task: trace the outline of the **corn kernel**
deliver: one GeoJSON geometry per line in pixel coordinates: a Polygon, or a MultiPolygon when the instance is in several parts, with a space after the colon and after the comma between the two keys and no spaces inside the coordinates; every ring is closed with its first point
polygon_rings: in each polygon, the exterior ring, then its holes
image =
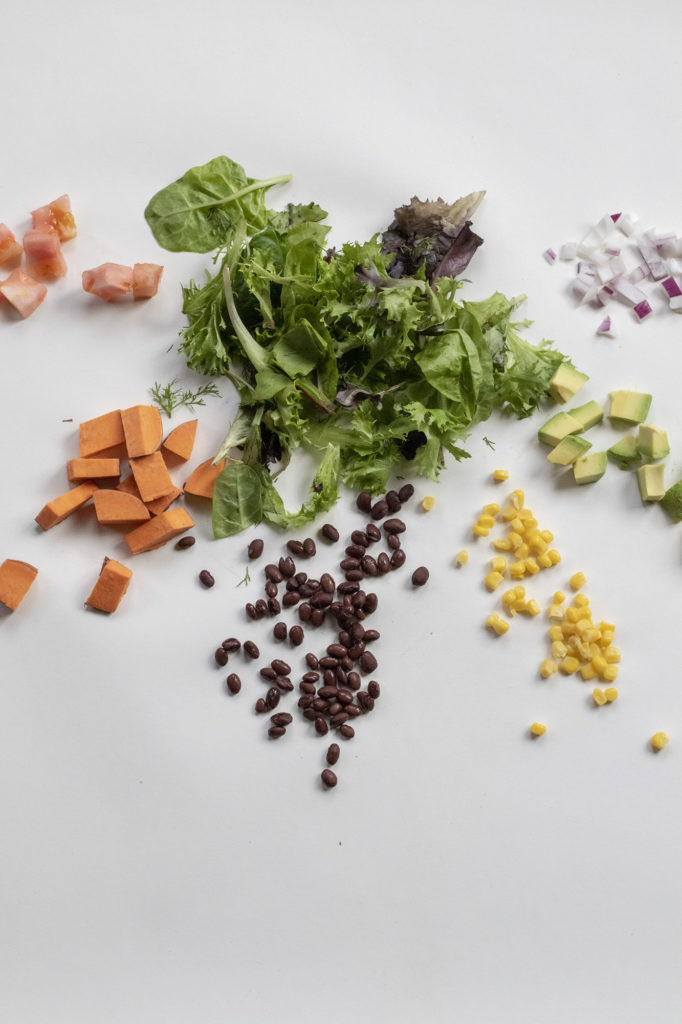
{"type": "Polygon", "coordinates": [[[422,507],[425,511],[429,511],[433,509],[435,505],[435,497],[428,495],[423,498],[421,503],[422,507]]]}
{"type": "Polygon", "coordinates": [[[663,750],[670,740],[667,734],[663,732],[656,732],[651,738],[651,744],[654,750],[663,750]]]}
{"type": "Polygon", "coordinates": [[[517,598],[524,598],[526,594],[526,590],[524,586],[520,584],[518,584],[514,587],[514,591],[517,598]]]}
{"type": "Polygon", "coordinates": [[[527,612],[527,604],[524,598],[517,598],[514,603],[512,607],[515,613],[520,612],[527,612]]]}
{"type": "Polygon", "coordinates": [[[591,657],[588,646],[583,643],[579,638],[575,637],[573,638],[574,644],[573,643],[574,649],[583,661],[588,662],[590,661],[591,657]]]}
{"type": "Polygon", "coordinates": [[[610,646],[604,650],[603,655],[608,664],[612,664],[619,663],[621,659],[620,649],[616,647],[610,646]]]}
{"type": "Polygon", "coordinates": [[[489,591],[494,591],[503,582],[504,578],[501,573],[493,571],[487,574],[485,578],[485,585],[489,591]]]}
{"type": "Polygon", "coordinates": [[[457,566],[461,567],[467,564],[468,560],[468,551],[465,549],[461,549],[458,553],[455,560],[457,566]]]}
{"type": "Polygon", "coordinates": [[[572,656],[566,656],[561,661],[559,665],[559,669],[563,674],[568,675],[575,673],[578,669],[580,667],[578,659],[572,656]]]}
{"type": "Polygon", "coordinates": [[[529,521],[534,519],[533,515],[532,510],[526,507],[520,507],[518,513],[518,517],[525,522],[527,529],[529,525],[529,521]]]}
{"type": "Polygon", "coordinates": [[[548,553],[544,552],[538,555],[538,561],[539,565],[543,568],[548,568],[552,567],[553,563],[548,553]]]}
{"type": "Polygon", "coordinates": [[[493,546],[495,550],[502,551],[512,551],[512,545],[508,538],[497,538],[493,540],[493,546]]]}
{"type": "Polygon", "coordinates": [[[490,532],[488,528],[480,526],[479,524],[475,524],[472,529],[474,536],[487,537],[490,532]]]}
{"type": "Polygon", "coordinates": [[[543,735],[546,731],[546,725],[538,722],[533,722],[530,727],[530,734],[535,737],[543,735]]]}
{"type": "Polygon", "coordinates": [[[564,610],[558,605],[550,605],[548,612],[548,618],[552,621],[557,622],[563,620],[564,616],[564,610]]]}
{"type": "Polygon", "coordinates": [[[607,664],[605,668],[600,673],[602,679],[606,681],[613,682],[615,681],[618,675],[618,666],[614,664],[607,664]]]}
{"type": "Polygon", "coordinates": [[[500,507],[498,503],[495,502],[484,505],[482,510],[483,514],[496,516],[500,511],[500,507]]]}
{"type": "Polygon", "coordinates": [[[495,524],[495,520],[493,516],[487,515],[480,515],[477,521],[479,525],[491,529],[495,524]]]}
{"type": "Polygon", "coordinates": [[[501,601],[504,607],[512,607],[517,598],[515,588],[512,588],[505,591],[501,596],[501,601]]]}
{"type": "Polygon", "coordinates": [[[608,631],[615,632],[616,628],[615,624],[610,623],[601,621],[598,628],[602,631],[608,631]]]}
{"type": "Polygon", "coordinates": [[[538,521],[532,514],[524,516],[523,513],[530,510],[523,509],[519,511],[519,516],[524,523],[526,533],[535,529],[538,525],[538,521]]]}
{"type": "Polygon", "coordinates": [[[560,591],[556,591],[553,595],[553,599],[552,599],[555,604],[560,604],[565,601],[565,594],[560,591]]]}
{"type": "Polygon", "coordinates": [[[502,469],[494,470],[492,475],[494,481],[499,482],[506,481],[509,477],[509,471],[502,469]]]}
{"type": "Polygon", "coordinates": [[[574,598],[573,603],[575,607],[589,608],[589,599],[587,595],[581,593],[577,593],[574,598]]]}
{"type": "Polygon", "coordinates": [[[491,559],[490,565],[492,570],[499,573],[503,573],[506,569],[507,565],[507,559],[502,556],[496,556],[491,559]]]}
{"type": "Polygon", "coordinates": [[[526,610],[531,616],[535,616],[539,615],[541,611],[539,603],[534,599],[532,599],[527,602],[526,610]]]}
{"type": "Polygon", "coordinates": [[[562,629],[560,625],[553,625],[548,629],[548,634],[550,641],[563,641],[563,633],[562,629]]]}
{"type": "Polygon", "coordinates": [[[591,663],[594,668],[596,672],[601,673],[607,668],[607,663],[603,657],[600,655],[592,658],[591,663]]]}
{"type": "Polygon", "coordinates": [[[525,560],[526,571],[530,574],[533,575],[540,571],[540,567],[538,563],[534,557],[527,557],[525,560]]]}
{"type": "Polygon", "coordinates": [[[516,507],[514,508],[521,509],[525,502],[525,498],[524,491],[520,489],[514,489],[510,497],[510,503],[516,507]]]}
{"type": "Polygon", "coordinates": [[[524,525],[522,521],[517,514],[514,519],[510,520],[510,526],[512,530],[517,532],[523,536],[524,530],[524,525]]]}
{"type": "Polygon", "coordinates": [[[525,563],[522,561],[517,561],[512,563],[509,567],[509,573],[512,578],[522,578],[526,575],[525,563]]]}
{"type": "Polygon", "coordinates": [[[606,698],[607,702],[611,703],[617,699],[619,695],[618,690],[614,687],[609,687],[604,690],[604,694],[606,698]]]}
{"type": "Polygon", "coordinates": [[[540,674],[543,679],[549,678],[550,676],[558,671],[558,666],[555,661],[548,659],[543,659],[540,665],[540,674]]]}
{"type": "Polygon", "coordinates": [[[506,633],[509,628],[509,623],[505,620],[500,618],[497,614],[493,613],[486,621],[486,626],[494,631],[498,636],[506,633]]]}
{"type": "Polygon", "coordinates": [[[607,699],[603,690],[599,688],[595,688],[592,694],[594,701],[597,705],[602,706],[607,703],[607,699]]]}
{"type": "Polygon", "coordinates": [[[512,549],[516,549],[524,543],[523,538],[518,532],[512,530],[508,534],[508,539],[511,545],[512,549]]]}
{"type": "Polygon", "coordinates": [[[583,639],[586,643],[593,644],[601,638],[601,633],[598,629],[592,628],[587,628],[584,632],[582,636],[583,639]]]}
{"type": "Polygon", "coordinates": [[[614,631],[609,629],[605,630],[602,630],[601,636],[600,643],[602,647],[609,647],[614,639],[614,631]]]}
{"type": "Polygon", "coordinates": [[[553,658],[561,660],[567,656],[567,649],[565,645],[562,641],[553,641],[550,648],[550,652],[553,658]]]}
{"type": "Polygon", "coordinates": [[[591,664],[583,664],[580,668],[580,674],[585,682],[596,678],[597,674],[595,670],[591,664]]]}
{"type": "Polygon", "coordinates": [[[553,541],[554,537],[553,533],[549,529],[545,529],[540,531],[540,535],[547,544],[549,544],[553,541]]]}
{"type": "Polygon", "coordinates": [[[540,555],[545,553],[548,547],[547,542],[540,537],[535,535],[529,538],[529,545],[531,549],[535,554],[540,555]]]}
{"type": "Polygon", "coordinates": [[[578,609],[570,605],[566,610],[566,617],[567,621],[573,623],[577,623],[580,617],[580,613],[578,609]]]}
{"type": "Polygon", "coordinates": [[[515,553],[518,559],[526,559],[530,554],[530,550],[529,545],[524,542],[517,548],[515,553]]]}
{"type": "Polygon", "coordinates": [[[550,549],[547,553],[548,556],[552,565],[557,565],[561,560],[561,556],[557,549],[550,549]]]}
{"type": "Polygon", "coordinates": [[[584,585],[586,581],[586,575],[582,572],[576,572],[570,577],[569,582],[570,585],[573,590],[580,590],[584,585]]]}
{"type": "Polygon", "coordinates": [[[576,633],[576,625],[565,620],[562,624],[562,636],[567,637],[574,636],[576,633]]]}
{"type": "Polygon", "coordinates": [[[500,514],[503,521],[508,522],[517,517],[517,510],[513,506],[509,505],[504,508],[500,514]]]}
{"type": "Polygon", "coordinates": [[[590,655],[591,659],[597,657],[601,657],[601,648],[595,643],[593,642],[589,644],[590,655]]]}

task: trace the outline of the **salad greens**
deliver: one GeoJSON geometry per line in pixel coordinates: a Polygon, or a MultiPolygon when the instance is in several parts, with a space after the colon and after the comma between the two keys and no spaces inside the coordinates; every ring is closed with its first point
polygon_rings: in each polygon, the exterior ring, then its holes
{"type": "Polygon", "coordinates": [[[485,194],[478,191],[453,203],[412,201],[398,210],[386,231],[363,242],[348,242],[338,250],[328,247],[327,215],[316,203],[290,204],[282,212],[265,208],[266,189],[288,176],[260,181],[247,177],[241,165],[222,156],[194,169],[152,197],[144,214],[158,242],[173,251],[215,252],[215,272],[183,288],[183,311],[188,318],[180,346],[192,371],[230,378],[240,397],[239,411],[215,457],[228,460],[217,481],[213,501],[214,535],[228,537],[261,520],[287,529],[302,526],[336,503],[340,484],[380,493],[391,477],[409,472],[437,479],[447,452],[457,460],[470,456],[462,446],[473,426],[498,409],[525,418],[548,393],[549,381],[565,357],[546,341],[533,346],[518,331],[530,322],[513,319],[524,296],[509,299],[497,292],[483,302],[458,301],[459,276],[483,240],[471,230],[471,217],[485,194]],[[284,468],[298,448],[318,453],[320,461],[307,502],[295,513],[286,511],[270,467],[284,468]]]}

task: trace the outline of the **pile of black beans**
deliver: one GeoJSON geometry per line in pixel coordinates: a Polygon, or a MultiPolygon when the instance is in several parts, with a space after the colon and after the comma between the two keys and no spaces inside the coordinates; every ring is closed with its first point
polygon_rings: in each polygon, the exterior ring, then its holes
{"type": "MultiPolygon", "coordinates": [[[[255,701],[255,712],[270,716],[267,733],[272,741],[284,737],[293,720],[292,713],[281,711],[281,701],[298,689],[297,714],[310,724],[315,735],[332,735],[349,742],[355,735],[355,720],[373,711],[381,692],[380,684],[373,676],[379,664],[372,650],[381,633],[367,621],[376,613],[379,602],[377,594],[367,586],[372,580],[401,568],[407,561],[401,538],[407,528],[397,514],[415,491],[410,483],[397,490],[389,490],[384,497],[374,501],[369,493],[361,491],[356,500],[357,509],[369,519],[361,528],[353,529],[335,575],[325,572],[313,579],[300,565],[317,553],[317,543],[311,538],[289,540],[279,561],[265,564],[263,597],[244,605],[246,619],[253,621],[269,617],[276,619],[271,634],[276,643],[288,644],[292,651],[301,647],[311,631],[331,622],[337,637],[322,650],[305,652],[303,670],[297,674],[285,658],[278,657],[259,667],[259,676],[268,689],[255,701]],[[286,608],[299,619],[289,626],[281,616],[286,608]]],[[[252,640],[241,641],[233,636],[223,641],[213,656],[221,668],[240,652],[251,661],[260,661],[260,650],[252,640]]],[[[340,757],[340,745],[333,741],[326,752],[326,766],[320,774],[320,784],[327,789],[337,786],[338,777],[333,769],[340,757]]],[[[339,542],[339,531],[329,522],[319,530],[319,538],[329,545],[339,542]]],[[[243,690],[239,674],[231,671],[226,678],[227,693],[235,695],[243,690]]],[[[247,555],[252,562],[263,556],[264,542],[257,538],[248,545],[247,555]]],[[[421,565],[412,575],[413,586],[422,586],[428,579],[428,570],[421,565]]]]}

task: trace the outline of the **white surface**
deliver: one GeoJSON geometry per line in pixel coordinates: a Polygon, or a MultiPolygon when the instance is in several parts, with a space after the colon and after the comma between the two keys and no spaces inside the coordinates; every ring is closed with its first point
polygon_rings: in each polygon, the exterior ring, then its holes
{"type": "MultiPolygon", "coordinates": [[[[541,416],[519,423],[492,421],[471,437],[472,460],[417,488],[438,498],[428,520],[408,510],[410,565],[429,564],[431,584],[413,596],[404,577],[378,586],[382,701],[342,749],[337,790],[323,793],[316,784],[326,741],[311,738],[298,720],[280,743],[268,743],[251,707],[262,686],[245,668],[243,695],[229,700],[210,653],[225,635],[265,637],[267,627],[246,629],[240,606],[258,587],[240,588],[246,538],[212,543],[206,516],[198,518],[196,547],[182,554],[171,547],[134,559],[134,583],[115,617],[96,616],[81,607],[104,555],[123,555],[122,540],[80,517],[39,535],[32,517],[66,483],[62,463],[74,454],[79,420],[147,400],[150,384],[188,375],[174,346],[181,322],[179,285],[206,265],[206,258],[160,253],[141,216],[149,196],[190,167],[225,152],[257,177],[291,171],[295,180],[272,201],[315,199],[328,210],[337,243],[379,231],[410,195],[455,197],[476,188],[489,190],[474,225],[486,240],[471,266],[467,296],[527,293],[534,340],[550,336],[591,376],[583,400],[626,386],[655,393],[651,417],[671,434],[670,481],[682,471],[682,417],[678,401],[681,319],[660,314],[639,325],[617,308],[617,339],[594,337],[600,311],[576,308],[569,289],[573,267],[545,263],[543,251],[579,237],[606,212],[633,209],[647,226],[680,232],[679,5],[671,0],[643,9],[615,3],[342,3],[72,3],[24,4],[4,24],[0,219],[23,231],[30,209],[68,190],[80,230],[66,250],[70,272],[26,323],[0,321],[3,524],[0,555],[33,561],[41,574],[19,612],[0,619],[0,982],[3,1024],[349,1022],[559,1024],[679,1020],[680,823],[679,532],[658,509],[641,507],[632,478],[613,469],[593,490],[562,487],[533,439],[541,416]],[[616,621],[623,658],[617,705],[594,710],[589,685],[561,677],[537,680],[545,627],[525,619],[496,642],[480,626],[493,602],[480,585],[486,549],[469,542],[471,517],[494,494],[489,473],[506,465],[564,554],[563,565],[537,582],[542,598],[583,568],[596,614],[616,621]],[[158,261],[167,265],[159,297],[133,308],[109,308],[79,292],[80,270],[104,261],[158,261]],[[671,746],[656,757],[647,740],[659,728],[671,733],[671,746]],[[472,563],[456,573],[450,558],[466,542],[472,563]],[[534,719],[548,722],[548,734],[531,743],[526,730],[534,719]],[[210,592],[195,583],[203,566],[219,581],[210,592]]],[[[202,411],[195,463],[211,454],[229,420],[232,401],[226,384],[202,411]]],[[[347,529],[359,520],[343,504],[332,518],[347,529]]],[[[267,554],[278,555],[282,539],[268,534],[267,554]]]]}

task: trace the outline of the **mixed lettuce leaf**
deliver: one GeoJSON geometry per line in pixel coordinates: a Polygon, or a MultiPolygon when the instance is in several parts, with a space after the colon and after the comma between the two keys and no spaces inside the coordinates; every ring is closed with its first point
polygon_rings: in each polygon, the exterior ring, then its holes
{"type": "Polygon", "coordinates": [[[463,446],[474,424],[486,420],[495,409],[526,418],[548,392],[549,381],[565,357],[548,342],[533,346],[518,332],[529,324],[513,317],[524,296],[509,299],[497,292],[484,302],[458,302],[458,278],[483,240],[471,230],[470,218],[484,195],[476,192],[453,203],[412,201],[399,209],[385,233],[330,249],[325,211],[315,204],[290,204],[281,212],[265,207],[265,190],[286,177],[257,182],[228,157],[219,157],[185,175],[152,198],[145,214],[158,242],[170,249],[206,252],[216,248],[214,273],[183,288],[183,311],[187,318],[180,345],[190,368],[204,375],[229,377],[240,396],[239,412],[215,458],[228,460],[216,484],[213,502],[214,535],[226,537],[262,520],[286,529],[302,526],[333,506],[341,484],[379,494],[394,476],[412,473],[437,479],[448,452],[456,461],[469,456],[463,446]],[[270,466],[287,464],[293,451],[301,447],[318,452],[321,461],[306,503],[293,514],[285,509],[270,466]]]}

